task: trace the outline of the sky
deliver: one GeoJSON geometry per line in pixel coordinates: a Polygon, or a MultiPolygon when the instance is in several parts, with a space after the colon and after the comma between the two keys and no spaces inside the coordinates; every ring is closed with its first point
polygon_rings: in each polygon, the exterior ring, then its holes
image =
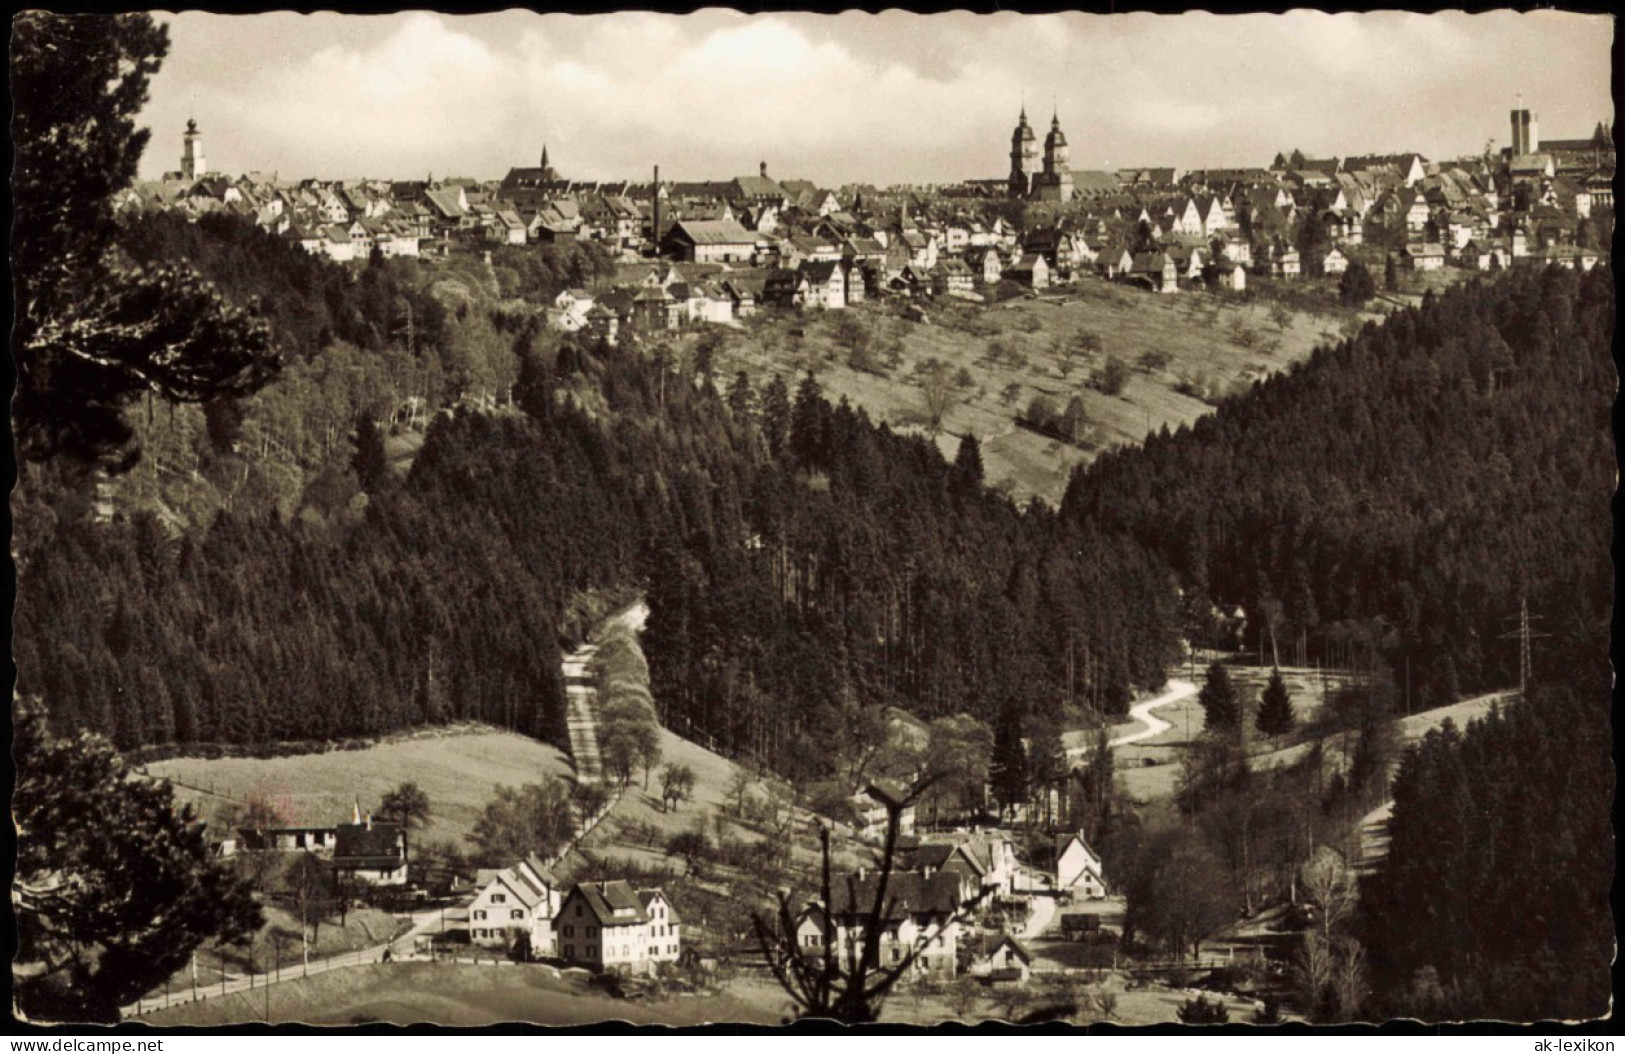
{"type": "Polygon", "coordinates": [[[1613,116],[1610,83],[1611,17],[1552,12],[1239,15],[882,13],[744,15],[727,9],[679,15],[632,11],[589,16],[511,11],[474,16],[415,11],[387,15],[154,13],[170,27],[171,48],[140,121],[154,130],[141,170],[147,178],[178,168],[185,120],[197,119],[211,170],[276,172],[285,178],[500,177],[512,166],[535,165],[544,144],[562,177],[581,179],[647,179],[655,163],[665,179],[724,179],[755,172],[764,160],[772,177],[811,179],[824,186],[1001,178],[1007,173],[1011,131],[1023,103],[1040,139],[1057,112],[1076,168],[1266,166],[1277,151],[1299,148],[1312,157],[1416,150],[1431,158],[1475,154],[1510,141],[1508,113],[1521,96],[1547,138],[1580,138],[1613,116]]]}

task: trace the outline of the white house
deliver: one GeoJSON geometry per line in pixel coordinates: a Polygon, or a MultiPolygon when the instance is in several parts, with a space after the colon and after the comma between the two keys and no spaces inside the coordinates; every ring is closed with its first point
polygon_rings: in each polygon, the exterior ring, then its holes
{"type": "Polygon", "coordinates": [[[1100,858],[1088,847],[1081,833],[1074,835],[1063,844],[1057,855],[1057,890],[1074,892],[1090,898],[1104,898],[1107,894],[1100,858]]]}
{"type": "Polygon", "coordinates": [[[662,891],[658,889],[637,890],[638,898],[648,919],[647,951],[650,962],[676,962],[680,954],[680,918],[662,891]]]}
{"type": "MultiPolygon", "coordinates": [[[[915,977],[952,978],[956,972],[960,924],[956,917],[961,901],[958,876],[944,873],[927,878],[914,871],[893,872],[888,883],[879,940],[879,964],[882,968],[895,966],[914,953],[912,972],[915,977]]],[[[842,962],[861,951],[866,926],[875,923],[874,906],[878,875],[861,871],[848,875],[835,876],[830,886],[834,909],[827,913],[820,904],[809,905],[797,922],[795,941],[804,956],[822,956],[826,944],[833,943],[834,954],[842,962]]]]}
{"type": "Polygon", "coordinates": [[[554,920],[554,946],[561,960],[617,972],[651,973],[657,962],[674,960],[680,953],[680,923],[663,893],[658,890],[637,891],[623,879],[605,882],[578,883],[565,898],[554,920]]]}
{"type": "Polygon", "coordinates": [[[531,957],[553,955],[553,919],[560,907],[561,897],[556,879],[535,855],[514,866],[501,870],[481,870],[476,877],[477,893],[468,907],[470,939],[473,943],[519,951],[531,957]]]}
{"type": "Polygon", "coordinates": [[[1023,983],[1031,978],[1032,955],[1015,937],[1003,935],[987,955],[978,961],[973,968],[974,974],[989,983],[1023,983]]]}

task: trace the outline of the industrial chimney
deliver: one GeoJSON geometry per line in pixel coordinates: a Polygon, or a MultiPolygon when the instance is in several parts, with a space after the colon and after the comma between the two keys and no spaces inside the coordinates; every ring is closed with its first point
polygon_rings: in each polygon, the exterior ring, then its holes
{"type": "Polygon", "coordinates": [[[651,238],[654,248],[653,256],[658,257],[660,248],[660,184],[659,165],[654,165],[653,170],[652,211],[652,223],[651,238]]]}

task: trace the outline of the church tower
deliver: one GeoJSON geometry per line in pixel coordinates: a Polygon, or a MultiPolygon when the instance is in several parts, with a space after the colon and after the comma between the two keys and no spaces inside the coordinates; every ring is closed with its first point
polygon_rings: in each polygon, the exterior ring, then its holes
{"type": "Polygon", "coordinates": [[[548,147],[544,144],[540,160],[540,169],[539,178],[544,182],[552,182],[557,181],[557,175],[550,163],[548,147]]]}
{"type": "Polygon", "coordinates": [[[207,168],[201,138],[195,119],[189,119],[183,139],[184,144],[181,165],[181,174],[185,180],[195,180],[207,174],[207,168]]]}
{"type": "Polygon", "coordinates": [[[1017,127],[1013,132],[1011,150],[1011,170],[1009,180],[1009,195],[1014,198],[1026,198],[1032,190],[1033,177],[1041,171],[1036,137],[1028,122],[1023,105],[1017,127]]]}
{"type": "Polygon", "coordinates": [[[1042,171],[1033,181],[1033,197],[1042,201],[1067,202],[1072,199],[1074,188],[1074,178],[1070,168],[1069,149],[1066,138],[1060,127],[1057,112],[1052,118],[1051,129],[1045,138],[1042,171]]]}

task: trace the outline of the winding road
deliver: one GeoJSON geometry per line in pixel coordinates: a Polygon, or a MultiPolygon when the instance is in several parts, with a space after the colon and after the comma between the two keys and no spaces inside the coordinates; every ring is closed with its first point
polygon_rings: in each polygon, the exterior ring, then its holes
{"type": "MultiPolygon", "coordinates": [[[[1135,705],[1129,711],[1129,717],[1146,725],[1142,729],[1113,738],[1108,743],[1108,747],[1113,748],[1139,742],[1156,736],[1172,727],[1171,723],[1156,716],[1154,711],[1195,695],[1198,691],[1198,686],[1192,682],[1171,678],[1164,693],[1135,705]]],[[[1066,749],[1068,761],[1080,761],[1094,750],[1092,743],[1066,749]]]]}

